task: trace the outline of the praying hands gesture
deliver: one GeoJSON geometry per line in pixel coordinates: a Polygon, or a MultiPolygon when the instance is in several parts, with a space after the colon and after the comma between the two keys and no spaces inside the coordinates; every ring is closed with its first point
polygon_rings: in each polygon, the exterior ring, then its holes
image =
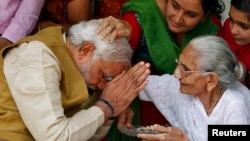
{"type": "Polygon", "coordinates": [[[108,101],[110,110],[111,108],[111,116],[115,117],[120,115],[129,105],[131,102],[147,84],[148,83],[147,78],[150,73],[149,66],[150,68],[150,64],[148,63],[143,62],[139,62],[128,70],[129,71],[125,71],[118,75],[113,79],[109,82],[106,83],[101,95],[100,94],[100,99],[104,99],[108,101]]]}

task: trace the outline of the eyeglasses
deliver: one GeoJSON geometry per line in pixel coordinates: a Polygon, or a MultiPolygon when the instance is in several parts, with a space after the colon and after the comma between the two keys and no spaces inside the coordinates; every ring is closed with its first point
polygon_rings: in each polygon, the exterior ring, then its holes
{"type": "Polygon", "coordinates": [[[179,70],[179,74],[182,76],[187,76],[189,74],[198,72],[203,74],[204,75],[208,74],[210,72],[204,71],[197,71],[199,70],[195,71],[189,70],[185,70],[183,66],[178,60],[177,58],[176,60],[176,64],[177,64],[176,68],[179,70]]]}
{"type": "Polygon", "coordinates": [[[104,81],[110,81],[115,77],[111,76],[105,76],[101,79],[104,81]]]}

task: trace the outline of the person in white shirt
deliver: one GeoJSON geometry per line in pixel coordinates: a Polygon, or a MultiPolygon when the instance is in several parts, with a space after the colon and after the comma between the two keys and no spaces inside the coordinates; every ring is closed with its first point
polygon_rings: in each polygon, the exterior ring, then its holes
{"type": "Polygon", "coordinates": [[[3,49],[0,61],[2,69],[0,80],[0,140],[3,139],[17,141],[31,141],[35,140],[40,141],[73,141],[100,140],[107,132],[115,117],[125,110],[138,93],[147,83],[146,79],[149,74],[149,64],[141,62],[129,69],[132,51],[126,38],[120,38],[111,43],[106,40],[102,40],[96,33],[99,24],[87,22],[84,21],[71,27],[68,33],[65,34],[62,27],[52,27],[44,29],[32,36],[28,36],[17,43],[3,49]],[[88,92],[87,86],[94,90],[101,90],[101,95],[94,94],[91,98],[88,92]],[[89,105],[86,109],[82,109],[87,105],[89,105]]]}

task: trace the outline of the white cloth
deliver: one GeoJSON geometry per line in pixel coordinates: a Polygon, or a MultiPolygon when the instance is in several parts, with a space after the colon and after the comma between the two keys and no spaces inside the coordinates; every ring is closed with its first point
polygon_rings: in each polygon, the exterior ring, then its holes
{"type": "Polygon", "coordinates": [[[94,135],[94,141],[98,140],[106,134],[110,126],[101,126],[104,122],[104,113],[100,108],[93,106],[87,110],[81,110],[69,119],[64,114],[64,110],[62,106],[60,88],[61,72],[59,68],[60,64],[55,56],[47,46],[41,42],[37,41],[33,41],[31,42],[22,44],[18,47],[11,49],[4,58],[4,72],[13,97],[23,120],[25,124],[33,136],[38,141],[79,141],[85,141],[90,139],[94,135]],[[100,135],[95,134],[97,131],[100,135]]]}
{"type": "Polygon", "coordinates": [[[186,94],[180,93],[179,88],[180,87],[178,79],[171,75],[166,74],[161,76],[152,76],[148,77],[149,83],[146,87],[140,94],[140,99],[147,101],[152,101],[173,127],[181,128],[187,134],[191,141],[207,141],[207,130],[209,124],[250,124],[250,91],[244,86],[238,82],[234,84],[232,88],[228,88],[224,93],[216,106],[212,112],[209,117],[206,113],[203,105],[197,97],[186,94]]]}

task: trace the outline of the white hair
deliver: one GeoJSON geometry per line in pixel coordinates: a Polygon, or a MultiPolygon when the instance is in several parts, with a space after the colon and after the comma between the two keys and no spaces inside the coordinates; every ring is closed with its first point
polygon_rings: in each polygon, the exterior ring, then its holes
{"type": "Polygon", "coordinates": [[[107,36],[105,40],[102,40],[98,34],[96,33],[98,26],[99,28],[100,23],[95,22],[91,22],[83,21],[73,26],[69,29],[68,36],[72,43],[72,44],[76,46],[86,42],[92,42],[95,46],[95,48],[93,58],[95,59],[100,58],[105,61],[124,62],[125,62],[130,64],[133,52],[130,46],[128,41],[126,37],[117,38],[111,43],[108,42],[108,38],[107,36]]]}
{"type": "Polygon", "coordinates": [[[244,75],[244,69],[241,63],[239,63],[233,52],[230,49],[228,45],[225,41],[225,40],[217,36],[213,35],[202,35],[204,36],[197,37],[190,41],[190,43],[192,46],[194,50],[193,54],[197,59],[196,63],[200,71],[215,72],[219,77],[219,79],[221,86],[228,87],[236,81],[242,79],[244,75]]]}

